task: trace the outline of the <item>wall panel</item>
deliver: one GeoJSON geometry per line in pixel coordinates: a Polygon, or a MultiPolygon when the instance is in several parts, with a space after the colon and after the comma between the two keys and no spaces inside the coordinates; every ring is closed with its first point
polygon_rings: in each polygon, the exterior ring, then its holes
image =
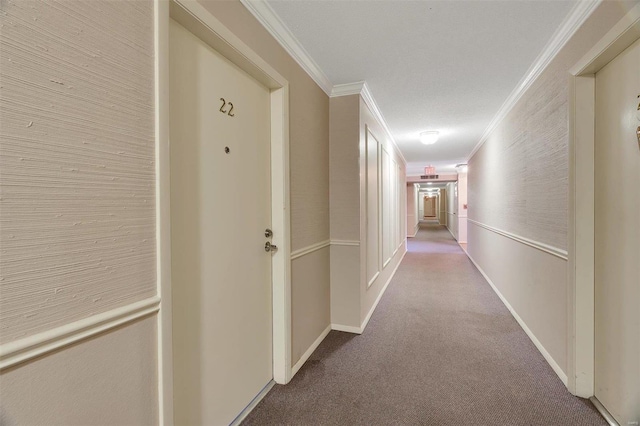
{"type": "Polygon", "coordinates": [[[366,206],[367,210],[366,229],[367,233],[366,256],[366,278],[368,286],[381,270],[380,255],[380,225],[379,220],[381,216],[380,211],[380,203],[379,196],[380,192],[379,167],[380,162],[379,158],[380,148],[380,143],[368,129],[366,135],[366,206]]]}
{"type": "Polygon", "coordinates": [[[86,341],[23,364],[4,370],[0,376],[0,424],[7,426],[30,425],[158,425],[157,346],[157,318],[153,315],[94,337],[86,341]]]}

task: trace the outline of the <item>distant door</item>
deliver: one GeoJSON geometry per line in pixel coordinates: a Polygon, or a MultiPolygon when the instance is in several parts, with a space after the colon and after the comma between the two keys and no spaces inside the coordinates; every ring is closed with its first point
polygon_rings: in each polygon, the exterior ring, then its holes
{"type": "Polygon", "coordinates": [[[265,229],[270,227],[270,94],[268,90],[179,24],[171,20],[170,27],[170,122],[172,278],[175,420],[176,425],[228,425],[272,379],[271,254],[265,252],[265,229]]]}
{"type": "Polygon", "coordinates": [[[597,200],[595,215],[595,395],[621,425],[639,424],[640,420],[640,234],[640,148],[637,141],[636,130],[640,124],[637,114],[640,92],[640,39],[596,74],[595,200],[597,200]]]}

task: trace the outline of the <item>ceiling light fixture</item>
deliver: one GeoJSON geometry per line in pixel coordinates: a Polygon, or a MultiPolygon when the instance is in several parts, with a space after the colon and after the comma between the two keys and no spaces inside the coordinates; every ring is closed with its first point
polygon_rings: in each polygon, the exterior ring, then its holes
{"type": "Polygon", "coordinates": [[[420,133],[420,140],[422,144],[428,145],[433,144],[437,141],[439,136],[439,132],[437,131],[427,131],[420,133]]]}

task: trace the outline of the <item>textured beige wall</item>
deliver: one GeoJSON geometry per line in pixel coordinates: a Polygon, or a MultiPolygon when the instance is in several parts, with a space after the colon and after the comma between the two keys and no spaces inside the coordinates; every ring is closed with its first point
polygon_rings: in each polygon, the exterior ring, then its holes
{"type": "Polygon", "coordinates": [[[360,240],[360,206],[359,191],[360,187],[358,138],[359,134],[359,109],[360,95],[354,95],[330,98],[330,174],[331,240],[360,240]]]}
{"type": "MultiPolygon", "coordinates": [[[[292,252],[329,239],[330,235],[329,194],[329,98],[238,0],[227,1],[197,0],[212,14],[283,76],[289,81],[291,224],[291,236],[292,252]]],[[[329,293],[330,289],[329,268],[329,248],[292,260],[292,359],[294,364],[329,324],[329,293]]]]}
{"type": "Polygon", "coordinates": [[[156,292],[154,76],[153,3],[149,1],[115,3],[90,1],[64,2],[42,1],[3,1],[0,52],[0,114],[2,121],[0,152],[1,189],[0,268],[2,275],[0,282],[0,342],[7,342],[153,296],[156,292]]]}
{"type": "MultiPolygon", "coordinates": [[[[153,2],[149,1],[123,2],[99,1],[5,1],[0,1],[0,114],[2,125],[0,144],[0,296],[0,341],[5,344],[156,295],[155,139],[153,2]]],[[[6,369],[0,374],[0,425],[23,425],[158,424],[157,340],[156,317],[147,318],[6,369]]]]}
{"type": "Polygon", "coordinates": [[[567,249],[568,181],[568,126],[569,84],[568,71],[626,12],[633,2],[620,3],[615,1],[604,1],[559,53],[533,84],[469,162],[469,217],[478,222],[562,249],[567,249]]]}
{"type": "Polygon", "coordinates": [[[330,246],[292,260],[292,280],[295,284],[292,289],[292,348],[292,365],[294,365],[329,325],[331,320],[330,303],[330,272],[328,267],[330,260],[330,246]]]}
{"type": "Polygon", "coordinates": [[[0,376],[0,424],[5,426],[36,425],[84,426],[89,425],[157,425],[158,421],[156,317],[150,316],[94,337],[88,340],[26,363],[4,370],[0,376]]]}
{"type": "MultiPolygon", "coordinates": [[[[354,95],[331,98],[330,109],[330,181],[331,240],[360,241],[360,181],[359,168],[360,154],[358,144],[360,95],[354,95]]],[[[358,246],[349,246],[331,245],[331,273],[330,277],[331,287],[331,323],[354,327],[360,327],[358,284],[360,280],[360,251],[358,246]]]]}
{"type": "MultiPolygon", "coordinates": [[[[468,185],[469,218],[496,228],[561,249],[567,249],[568,179],[568,146],[569,70],[636,2],[604,1],[594,12],[537,79],[469,162],[468,185]]],[[[567,298],[566,261],[557,257],[529,247],[469,223],[468,250],[484,270],[562,370],[566,371],[566,349],[569,337],[567,333],[567,298]]]]}

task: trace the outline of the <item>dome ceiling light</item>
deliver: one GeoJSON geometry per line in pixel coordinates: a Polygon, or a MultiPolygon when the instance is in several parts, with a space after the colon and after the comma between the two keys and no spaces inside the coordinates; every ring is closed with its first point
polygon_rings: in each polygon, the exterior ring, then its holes
{"type": "Polygon", "coordinates": [[[433,144],[438,140],[439,136],[439,132],[437,131],[427,131],[420,133],[420,140],[422,144],[429,145],[433,144]]]}

